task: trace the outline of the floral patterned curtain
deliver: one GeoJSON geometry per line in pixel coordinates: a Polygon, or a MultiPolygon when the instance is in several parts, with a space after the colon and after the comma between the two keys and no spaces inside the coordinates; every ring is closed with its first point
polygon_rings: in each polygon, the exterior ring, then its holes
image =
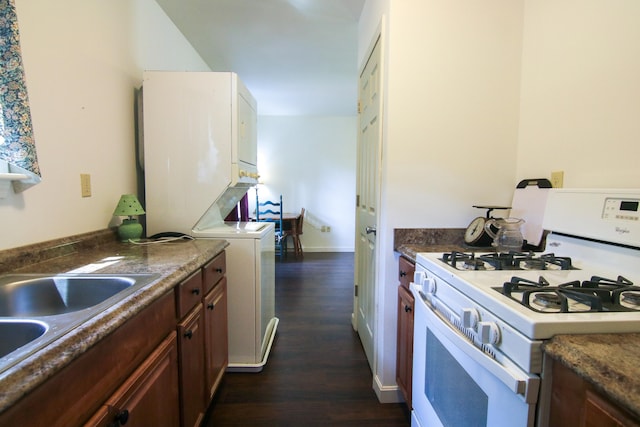
{"type": "Polygon", "coordinates": [[[7,163],[7,172],[27,175],[27,179],[13,182],[14,191],[19,192],[41,181],[40,171],[37,159],[35,143],[33,135],[30,110],[25,79],[20,47],[18,24],[14,0],[0,0],[0,147],[0,165],[7,163]]]}

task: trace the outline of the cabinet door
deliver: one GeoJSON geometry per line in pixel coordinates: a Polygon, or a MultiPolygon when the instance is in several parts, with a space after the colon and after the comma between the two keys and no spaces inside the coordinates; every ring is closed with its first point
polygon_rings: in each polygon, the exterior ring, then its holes
{"type": "Polygon", "coordinates": [[[398,385],[402,392],[409,409],[411,409],[412,389],[412,373],[413,351],[414,310],[414,298],[412,293],[401,284],[398,288],[398,308],[397,331],[396,379],[398,385]]]}
{"type": "Polygon", "coordinates": [[[210,400],[213,396],[220,382],[228,364],[227,300],[226,283],[226,278],[222,278],[210,293],[205,297],[204,304],[205,351],[205,361],[206,383],[207,396],[210,400]]]}
{"type": "Polygon", "coordinates": [[[182,427],[191,427],[200,425],[205,411],[205,394],[204,352],[203,344],[204,340],[202,309],[201,303],[178,324],[178,335],[180,366],[180,400],[182,427]]]}
{"type": "Polygon", "coordinates": [[[178,388],[178,362],[176,333],[172,332],[107,401],[101,408],[85,425],[110,427],[118,425],[172,427],[178,425],[179,421],[178,388]]]}
{"type": "Polygon", "coordinates": [[[585,402],[584,416],[582,425],[586,427],[637,427],[638,423],[634,420],[621,409],[610,402],[600,395],[591,390],[587,390],[585,402]]]}
{"type": "Polygon", "coordinates": [[[639,427],[638,422],[623,409],[611,402],[599,393],[593,390],[593,386],[572,370],[561,363],[555,361],[551,362],[552,382],[549,406],[549,425],[553,426],[574,427],[639,427]]]}

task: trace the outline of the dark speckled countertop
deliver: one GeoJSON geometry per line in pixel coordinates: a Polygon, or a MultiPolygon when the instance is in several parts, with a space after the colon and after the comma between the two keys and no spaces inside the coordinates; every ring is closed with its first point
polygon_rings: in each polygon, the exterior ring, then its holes
{"type": "Polygon", "coordinates": [[[640,334],[635,333],[627,334],[558,335],[543,345],[544,351],[555,360],[563,364],[583,378],[592,384],[610,399],[633,413],[640,420],[640,334]]]}
{"type": "Polygon", "coordinates": [[[85,266],[99,267],[106,257],[121,257],[114,263],[94,271],[101,274],[157,273],[157,279],[112,306],[0,374],[0,408],[1,412],[83,353],[93,345],[157,299],[168,292],[178,283],[225,249],[228,244],[225,240],[211,239],[186,240],[142,246],[118,241],[110,229],[4,251],[0,251],[0,273],[63,273],[85,266]]]}
{"type": "Polygon", "coordinates": [[[416,258],[416,254],[422,252],[438,252],[491,250],[491,248],[485,248],[471,247],[465,244],[464,239],[464,229],[452,228],[445,228],[443,229],[394,229],[394,250],[406,258],[414,262],[416,258]]]}

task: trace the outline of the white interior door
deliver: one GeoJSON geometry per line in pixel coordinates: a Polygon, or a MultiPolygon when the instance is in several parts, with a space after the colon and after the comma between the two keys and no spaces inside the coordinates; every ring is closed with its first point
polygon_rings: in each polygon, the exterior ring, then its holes
{"type": "Polygon", "coordinates": [[[380,38],[376,42],[359,80],[359,133],[357,157],[356,230],[355,258],[356,266],[355,271],[354,326],[360,336],[369,364],[373,369],[374,344],[375,294],[376,272],[375,266],[377,214],[379,182],[381,127],[381,115],[380,38]]]}

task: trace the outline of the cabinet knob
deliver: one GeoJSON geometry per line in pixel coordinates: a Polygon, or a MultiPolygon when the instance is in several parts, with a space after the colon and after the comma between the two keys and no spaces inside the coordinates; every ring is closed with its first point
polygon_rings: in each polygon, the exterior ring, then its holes
{"type": "Polygon", "coordinates": [[[213,310],[215,306],[214,305],[213,303],[209,303],[207,306],[207,307],[209,310],[213,310]]]}
{"type": "Polygon", "coordinates": [[[188,330],[184,333],[184,337],[189,338],[187,339],[191,339],[193,335],[193,334],[192,330],[188,330]]]}
{"type": "Polygon", "coordinates": [[[198,288],[195,288],[191,290],[192,294],[197,295],[199,295],[200,291],[198,288]]]}
{"type": "Polygon", "coordinates": [[[116,427],[118,425],[124,425],[128,422],[129,416],[129,411],[125,409],[120,412],[116,415],[114,419],[116,427]]]}

